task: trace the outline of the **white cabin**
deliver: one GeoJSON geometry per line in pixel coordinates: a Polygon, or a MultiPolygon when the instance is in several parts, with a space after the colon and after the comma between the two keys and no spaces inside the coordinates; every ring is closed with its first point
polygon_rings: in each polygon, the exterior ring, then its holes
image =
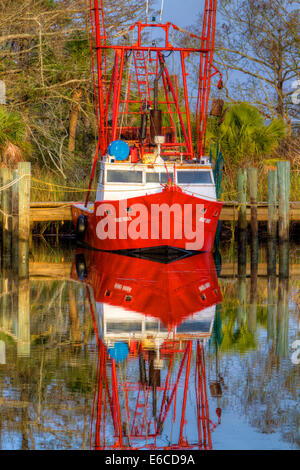
{"type": "Polygon", "coordinates": [[[193,314],[173,329],[171,334],[158,318],[151,317],[144,314],[128,310],[118,306],[114,306],[97,302],[99,333],[106,345],[111,345],[116,341],[145,340],[143,339],[164,340],[174,338],[173,333],[176,339],[185,339],[198,338],[204,340],[208,340],[211,335],[215,316],[216,304],[193,314]]]}
{"type": "Polygon", "coordinates": [[[100,172],[96,198],[97,201],[111,201],[154,194],[162,191],[162,184],[168,183],[168,172],[172,179],[182,190],[188,194],[213,201],[216,201],[216,192],[212,166],[206,158],[204,164],[198,163],[175,163],[175,182],[174,179],[174,163],[170,162],[164,162],[151,164],[123,162],[117,161],[108,157],[100,162],[100,172]]]}

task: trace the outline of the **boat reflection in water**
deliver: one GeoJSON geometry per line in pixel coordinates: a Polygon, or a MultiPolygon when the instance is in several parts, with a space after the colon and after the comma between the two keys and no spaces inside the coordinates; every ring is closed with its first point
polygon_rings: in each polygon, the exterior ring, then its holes
{"type": "Polygon", "coordinates": [[[212,449],[211,433],[220,421],[220,409],[210,419],[206,385],[204,343],[210,338],[214,321],[216,306],[222,299],[213,258],[210,253],[197,254],[166,262],[111,253],[83,250],[76,253],[72,277],[86,283],[88,297],[98,345],[98,357],[97,376],[92,417],[91,447],[98,449],[146,449],[183,449],[187,448],[212,449]]]}

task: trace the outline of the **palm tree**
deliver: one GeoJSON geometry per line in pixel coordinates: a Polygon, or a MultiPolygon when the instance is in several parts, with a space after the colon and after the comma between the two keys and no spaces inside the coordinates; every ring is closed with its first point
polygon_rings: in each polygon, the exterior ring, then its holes
{"type": "Polygon", "coordinates": [[[19,161],[23,161],[22,155],[22,151],[25,152],[29,150],[29,145],[26,141],[27,132],[26,125],[21,115],[16,112],[7,110],[5,106],[0,106],[0,162],[5,165],[13,165],[19,161]]]}
{"type": "Polygon", "coordinates": [[[215,118],[211,118],[208,125],[207,140],[208,145],[219,142],[226,161],[236,165],[241,164],[246,160],[249,164],[249,160],[256,161],[271,154],[276,149],[280,142],[287,132],[286,124],[281,119],[275,119],[267,124],[263,116],[258,109],[247,103],[241,103],[230,106],[226,111],[221,123],[215,118]]]}

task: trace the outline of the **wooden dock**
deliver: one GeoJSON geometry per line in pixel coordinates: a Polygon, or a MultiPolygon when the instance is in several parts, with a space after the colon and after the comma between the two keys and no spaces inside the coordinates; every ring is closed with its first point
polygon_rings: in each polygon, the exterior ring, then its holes
{"type": "MultiPolygon", "coordinates": [[[[30,223],[44,222],[67,221],[71,221],[72,219],[71,208],[72,202],[32,202],[30,205],[30,223]]],[[[220,218],[221,221],[229,221],[237,222],[238,218],[238,209],[239,203],[235,201],[231,202],[224,202],[220,218]]],[[[300,201],[290,202],[290,222],[300,222],[300,201]]],[[[257,209],[258,221],[265,222],[268,220],[268,203],[264,202],[258,202],[257,209]]],[[[247,203],[246,215],[247,213],[247,220],[250,221],[251,215],[251,205],[247,203]]]]}

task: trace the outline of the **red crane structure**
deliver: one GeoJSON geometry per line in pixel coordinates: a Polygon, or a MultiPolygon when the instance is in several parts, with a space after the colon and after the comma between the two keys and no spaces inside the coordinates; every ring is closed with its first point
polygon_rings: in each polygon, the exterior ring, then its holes
{"type": "MultiPolygon", "coordinates": [[[[98,353],[90,437],[90,447],[97,449],[166,449],[179,449],[183,448],[212,449],[211,433],[220,422],[214,423],[210,417],[209,410],[204,348],[212,333],[216,306],[223,300],[212,255],[208,252],[191,256],[181,255],[165,262],[145,257],[130,256],[78,248],[72,268],[72,278],[85,284],[97,345],[98,353]]],[[[218,407],[216,413],[219,419],[222,413],[218,407]]]]}
{"type": "Polygon", "coordinates": [[[221,408],[216,409],[218,421],[213,423],[209,413],[204,347],[203,339],[196,334],[176,335],[173,327],[168,327],[168,336],[158,345],[135,340],[130,343],[129,355],[124,363],[111,355],[108,345],[99,334],[99,325],[97,324],[95,304],[92,293],[87,284],[87,293],[98,349],[97,369],[91,422],[90,447],[97,450],[122,449],[166,449],[170,450],[185,449],[212,450],[212,433],[221,422],[221,408]]]}
{"type": "MultiPolygon", "coordinates": [[[[97,450],[120,449],[166,449],[170,450],[185,449],[212,450],[212,433],[220,422],[220,411],[216,410],[219,420],[215,423],[210,419],[206,382],[204,349],[201,341],[188,340],[181,342],[174,340],[167,341],[162,346],[160,352],[168,364],[163,377],[151,365],[151,358],[146,351],[138,350],[140,376],[135,382],[132,378],[134,369],[130,368],[131,380],[125,377],[121,367],[114,359],[110,358],[106,347],[101,338],[97,337],[98,349],[98,361],[96,385],[93,404],[90,439],[90,447],[97,450]],[[141,361],[146,355],[149,361],[149,380],[141,372],[141,361]],[[194,383],[194,390],[191,391],[190,383],[194,383]]],[[[132,355],[129,361],[137,362],[136,355],[132,355]]]]}
{"type": "MultiPolygon", "coordinates": [[[[161,135],[166,138],[161,147],[163,157],[176,156],[186,159],[200,158],[204,155],[208,105],[212,77],[217,74],[221,76],[217,87],[222,89],[222,76],[213,64],[215,40],[217,0],[204,0],[204,9],[201,35],[199,36],[168,22],[164,24],[149,22],[146,14],[146,22],[136,22],[123,31],[108,36],[106,28],[103,0],[90,0],[92,31],[91,49],[97,122],[99,138],[89,186],[90,190],[99,154],[101,158],[106,154],[109,143],[121,137],[137,145],[142,155],[154,145],[154,135],[161,135]],[[192,104],[191,99],[188,60],[193,55],[193,63],[198,69],[198,92],[192,104]],[[175,57],[177,72],[170,72],[170,56],[175,57]],[[196,132],[192,132],[191,117],[191,108],[196,116],[196,132]],[[187,43],[187,46],[175,45],[175,35],[185,37],[179,44],[187,43]]],[[[88,190],[86,201],[90,195],[88,190]]]]}

